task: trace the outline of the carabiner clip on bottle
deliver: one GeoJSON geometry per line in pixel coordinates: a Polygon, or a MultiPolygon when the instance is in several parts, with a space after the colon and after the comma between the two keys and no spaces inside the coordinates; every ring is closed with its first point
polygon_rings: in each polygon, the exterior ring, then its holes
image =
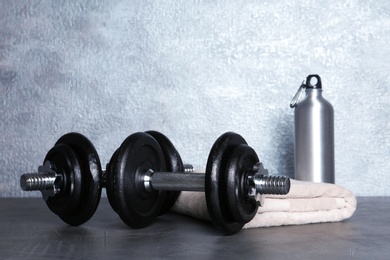
{"type": "Polygon", "coordinates": [[[306,88],[306,84],[304,82],[306,81],[303,81],[301,85],[297,91],[295,95],[291,101],[290,103],[290,107],[292,108],[296,107],[303,94],[304,93],[306,88]]]}

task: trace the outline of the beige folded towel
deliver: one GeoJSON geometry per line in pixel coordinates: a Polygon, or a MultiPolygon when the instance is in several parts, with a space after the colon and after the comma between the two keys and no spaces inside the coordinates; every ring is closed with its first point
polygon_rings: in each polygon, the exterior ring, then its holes
{"type": "MultiPolygon", "coordinates": [[[[265,198],[264,206],[259,208],[258,212],[252,220],[244,226],[244,228],[267,227],[274,226],[307,224],[311,223],[334,222],[345,220],[352,216],[356,209],[356,198],[350,191],[338,185],[325,183],[316,183],[293,180],[291,180],[291,186],[289,194],[285,195],[267,195],[265,198]]],[[[175,204],[172,210],[178,213],[192,216],[201,219],[210,220],[207,209],[205,197],[205,193],[199,192],[182,192],[175,204]]]]}

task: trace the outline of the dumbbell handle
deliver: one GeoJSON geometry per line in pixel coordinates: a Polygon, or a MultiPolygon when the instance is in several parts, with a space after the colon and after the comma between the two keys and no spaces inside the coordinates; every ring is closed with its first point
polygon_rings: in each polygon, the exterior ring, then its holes
{"type": "MultiPolygon", "coordinates": [[[[148,170],[144,177],[144,181],[145,189],[149,191],[155,190],[178,191],[197,191],[201,192],[205,191],[205,173],[185,172],[153,172],[152,170],[148,170]]],[[[283,195],[288,193],[290,188],[290,181],[288,177],[282,176],[270,176],[263,174],[259,171],[248,172],[248,179],[247,184],[248,196],[256,200],[257,195],[273,194],[278,195],[283,195]]]]}
{"type": "Polygon", "coordinates": [[[144,175],[144,184],[146,189],[150,191],[153,190],[179,191],[197,191],[201,192],[205,191],[205,174],[201,173],[187,172],[154,172],[150,170],[144,175]]]}

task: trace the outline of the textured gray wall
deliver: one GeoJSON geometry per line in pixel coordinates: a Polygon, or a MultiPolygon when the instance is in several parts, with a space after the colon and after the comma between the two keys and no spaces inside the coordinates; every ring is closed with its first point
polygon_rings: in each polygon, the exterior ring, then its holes
{"type": "Polygon", "coordinates": [[[357,195],[371,195],[390,196],[390,172],[390,92],[390,1],[378,1],[201,1],[26,1],[2,0],[0,4],[0,132],[0,196],[11,197],[40,196],[40,194],[22,192],[18,186],[21,173],[36,170],[47,152],[61,135],[70,131],[82,132],[92,140],[100,154],[103,164],[107,163],[113,152],[130,133],[153,129],[165,133],[176,145],[184,160],[204,168],[210,147],[219,135],[230,130],[242,134],[255,149],[271,173],[291,175],[293,171],[293,110],[289,108],[289,102],[303,79],[309,74],[317,73],[322,76],[325,96],[335,107],[336,168],[336,182],[351,190],[357,195]]]}

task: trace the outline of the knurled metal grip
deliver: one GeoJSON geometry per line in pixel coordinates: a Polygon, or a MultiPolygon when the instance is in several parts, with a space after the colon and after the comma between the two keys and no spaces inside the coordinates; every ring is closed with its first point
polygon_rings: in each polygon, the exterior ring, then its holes
{"type": "Polygon", "coordinates": [[[190,191],[205,192],[205,178],[204,173],[184,172],[177,173],[173,172],[154,172],[150,170],[145,173],[144,181],[145,187],[149,191],[155,190],[174,191],[190,191]]]}

